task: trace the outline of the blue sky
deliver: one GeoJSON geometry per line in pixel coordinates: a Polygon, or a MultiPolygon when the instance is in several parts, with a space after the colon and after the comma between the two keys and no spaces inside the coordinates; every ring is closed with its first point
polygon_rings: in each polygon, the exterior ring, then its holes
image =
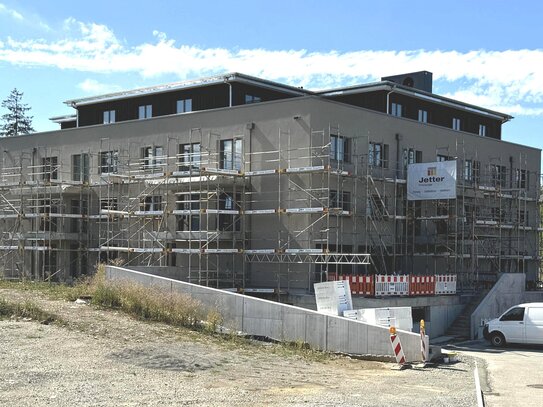
{"type": "Polygon", "coordinates": [[[0,99],[4,99],[15,86],[24,93],[24,101],[31,106],[36,130],[45,131],[59,128],[47,118],[72,112],[62,102],[69,99],[234,71],[241,72],[312,89],[318,89],[374,81],[383,76],[419,70],[428,70],[434,72],[434,89],[437,93],[513,115],[515,119],[504,126],[503,136],[505,140],[543,148],[543,137],[538,137],[543,123],[543,2],[518,0],[514,2],[502,0],[410,1],[340,1],[300,0],[264,2],[235,0],[227,1],[110,1],[95,0],[91,2],[0,0],[0,99]]]}

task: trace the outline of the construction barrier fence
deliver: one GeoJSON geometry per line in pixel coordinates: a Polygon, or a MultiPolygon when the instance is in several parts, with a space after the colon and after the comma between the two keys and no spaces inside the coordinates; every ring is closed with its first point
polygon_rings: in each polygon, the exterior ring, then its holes
{"type": "Polygon", "coordinates": [[[327,277],[328,281],[345,280],[349,282],[352,295],[358,295],[370,297],[405,296],[421,296],[444,295],[452,295],[456,294],[456,275],[430,275],[425,276],[403,275],[339,275],[331,274],[327,277]]]}

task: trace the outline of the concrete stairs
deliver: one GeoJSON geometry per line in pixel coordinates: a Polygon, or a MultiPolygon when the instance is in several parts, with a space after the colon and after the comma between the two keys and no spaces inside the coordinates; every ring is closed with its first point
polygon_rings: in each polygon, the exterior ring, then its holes
{"type": "Polygon", "coordinates": [[[455,341],[462,340],[470,340],[470,333],[471,315],[487,294],[489,290],[485,290],[475,295],[473,295],[462,311],[449,327],[446,332],[446,336],[453,337],[455,341]]]}

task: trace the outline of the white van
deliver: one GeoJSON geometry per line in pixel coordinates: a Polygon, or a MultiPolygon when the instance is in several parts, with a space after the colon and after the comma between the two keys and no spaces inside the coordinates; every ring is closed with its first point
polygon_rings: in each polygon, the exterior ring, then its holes
{"type": "Polygon", "coordinates": [[[543,344],[543,303],[527,303],[517,305],[509,309],[499,317],[488,322],[485,326],[483,332],[485,339],[489,340],[493,346],[502,346],[508,343],[531,344],[543,344]]]}

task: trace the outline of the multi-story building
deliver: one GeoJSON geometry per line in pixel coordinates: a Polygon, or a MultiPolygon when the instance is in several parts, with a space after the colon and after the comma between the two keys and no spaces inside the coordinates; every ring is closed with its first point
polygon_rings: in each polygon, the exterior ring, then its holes
{"type": "Polygon", "coordinates": [[[4,276],[67,279],[91,272],[96,262],[119,258],[127,265],[138,268],[152,267],[169,276],[219,287],[261,287],[292,291],[308,291],[328,273],[364,274],[369,273],[456,274],[462,287],[496,279],[499,272],[523,272],[531,282],[539,278],[539,195],[540,150],[502,140],[501,127],[511,116],[433,94],[431,72],[420,72],[386,78],[371,84],[314,92],[235,73],[198,80],[67,101],[77,114],[54,118],[62,130],[1,139],[0,217],[2,269],[4,276]],[[452,198],[412,200],[407,197],[407,175],[410,164],[453,161],[455,184],[452,198]]]}

